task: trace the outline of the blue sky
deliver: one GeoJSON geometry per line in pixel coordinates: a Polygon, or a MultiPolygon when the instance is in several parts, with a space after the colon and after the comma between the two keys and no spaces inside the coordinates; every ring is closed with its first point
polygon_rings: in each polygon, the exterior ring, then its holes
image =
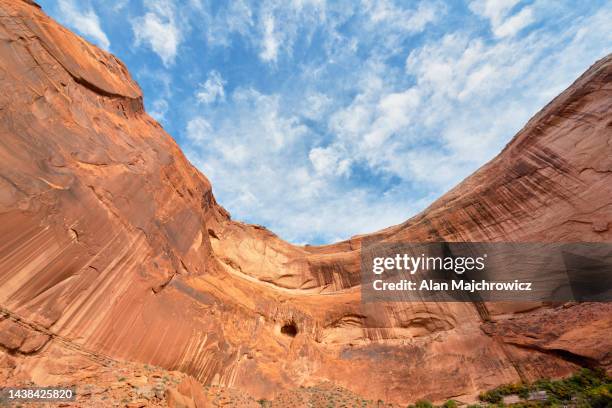
{"type": "Polygon", "coordinates": [[[221,2],[202,0],[38,0],[48,14],[123,60],[144,91],[146,108],[176,140],[194,164],[211,179],[217,200],[237,219],[263,225],[294,243],[327,243],[397,224],[412,216],[497,154],[527,120],[599,58],[612,51],[612,3],[608,1],[507,0],[441,1],[382,1],[272,0],[221,2]]]}

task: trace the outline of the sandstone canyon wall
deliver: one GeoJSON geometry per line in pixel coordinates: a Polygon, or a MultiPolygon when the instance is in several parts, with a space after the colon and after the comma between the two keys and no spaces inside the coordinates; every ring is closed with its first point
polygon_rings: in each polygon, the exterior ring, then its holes
{"type": "MultiPolygon", "coordinates": [[[[439,400],[451,397],[468,400],[480,391],[502,383],[568,374],[581,366],[612,367],[612,307],[605,303],[552,305],[507,303],[361,303],[359,287],[359,251],[365,235],[323,247],[289,245],[262,227],[236,222],[216,203],[208,179],[190,164],[172,138],[144,111],[142,93],[120,61],[52,21],[31,1],[0,0],[0,289],[0,375],[45,384],[56,384],[81,367],[69,357],[74,349],[94,359],[135,361],[189,374],[202,383],[234,388],[258,397],[272,398],[282,391],[327,380],[364,396],[402,403],[424,398],[439,400]]],[[[409,221],[370,235],[385,241],[612,241],[612,56],[599,61],[533,118],[496,158],[409,221]]]]}

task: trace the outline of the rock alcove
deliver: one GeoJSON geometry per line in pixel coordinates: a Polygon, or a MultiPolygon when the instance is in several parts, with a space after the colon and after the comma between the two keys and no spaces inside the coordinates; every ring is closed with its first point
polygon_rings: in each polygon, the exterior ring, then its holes
{"type": "Polygon", "coordinates": [[[282,334],[286,335],[290,337],[295,337],[299,331],[295,322],[291,321],[292,322],[285,323],[280,329],[281,334],[282,334]]]}

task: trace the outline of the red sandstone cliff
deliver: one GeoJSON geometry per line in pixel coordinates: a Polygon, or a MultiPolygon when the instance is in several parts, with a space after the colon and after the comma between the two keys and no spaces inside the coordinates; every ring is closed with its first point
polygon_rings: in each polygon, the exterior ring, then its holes
{"type": "MultiPolygon", "coordinates": [[[[144,363],[188,374],[203,384],[227,387],[268,399],[286,390],[327,380],[366,397],[404,403],[422,399],[469,399],[481,390],[506,382],[567,374],[581,365],[612,367],[612,307],[608,304],[551,305],[447,303],[361,304],[359,288],[359,254],[362,237],[323,247],[297,247],[284,242],[265,229],[236,222],[215,202],[209,181],[188,162],[171,137],[144,112],[141,91],[120,61],[58,25],[28,1],[0,0],[0,301],[0,380],[16,383],[58,384],[76,379],[84,382],[120,361],[144,363]]],[[[386,241],[612,241],[612,60],[610,56],[596,63],[576,82],[535,116],[497,157],[421,213],[402,224],[373,234],[386,241]]]]}

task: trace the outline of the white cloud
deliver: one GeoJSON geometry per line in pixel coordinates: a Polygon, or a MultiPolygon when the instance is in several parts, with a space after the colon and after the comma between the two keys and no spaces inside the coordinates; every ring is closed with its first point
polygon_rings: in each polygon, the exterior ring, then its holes
{"type": "Polygon", "coordinates": [[[132,22],[132,29],[135,35],[136,45],[147,44],[162,60],[167,67],[173,63],[177,54],[178,48],[182,40],[183,35],[176,20],[174,5],[171,0],[165,0],[156,2],[148,1],[144,4],[149,11],[142,16],[135,18],[132,22]]]}
{"type": "Polygon", "coordinates": [[[412,2],[398,2],[391,0],[362,0],[361,5],[354,12],[364,20],[361,28],[362,32],[357,35],[360,44],[371,48],[371,52],[383,57],[400,53],[407,38],[413,35],[423,32],[427,26],[439,21],[446,12],[446,5],[439,1],[421,1],[414,7],[412,2]]]}
{"type": "Polygon", "coordinates": [[[330,97],[322,93],[314,92],[309,94],[306,98],[302,99],[300,105],[300,113],[305,117],[312,120],[320,120],[324,115],[330,108],[333,102],[330,97]]]}
{"type": "Polygon", "coordinates": [[[521,1],[519,0],[474,0],[469,4],[470,9],[475,13],[487,18],[491,20],[491,25],[496,26],[500,25],[507,14],[513,8],[521,1]]]}
{"type": "MultiPolygon", "coordinates": [[[[401,40],[437,21],[444,6],[424,2],[408,10],[390,2],[372,3],[366,11],[355,7],[339,17],[329,4],[317,7],[328,9],[318,21],[325,36],[323,62],[307,61],[296,75],[280,78],[275,91],[267,94],[248,87],[230,93],[224,89],[225,104],[199,104],[186,128],[189,158],[211,178],[218,198],[236,218],[266,225],[286,239],[299,242],[341,239],[404,221],[499,152],[522,125],[610,46],[612,33],[600,29],[611,18],[612,11],[606,8],[593,16],[573,19],[561,29],[521,31],[542,14],[542,4],[537,1],[525,7],[514,1],[481,3],[471,5],[491,26],[491,32],[484,35],[466,26],[402,46],[401,40]],[[336,29],[338,24],[355,23],[353,38],[336,29]],[[389,62],[389,57],[400,56],[407,62],[401,67],[389,62]],[[397,14],[407,18],[395,21],[397,14]],[[378,40],[389,40],[380,46],[378,40]]],[[[243,27],[254,51],[254,58],[282,64],[296,40],[295,26],[305,24],[305,20],[281,20],[284,11],[266,6],[265,12],[249,9],[243,27]],[[274,19],[269,28],[276,41],[264,58],[264,15],[274,19]]],[[[315,7],[305,3],[299,7],[315,7]]]]}
{"type": "Polygon", "coordinates": [[[409,30],[413,32],[422,32],[428,24],[436,22],[445,11],[445,9],[442,3],[432,2],[421,2],[418,7],[409,17],[406,23],[409,30]]]}
{"type": "Polygon", "coordinates": [[[129,0],[115,0],[113,7],[112,5],[112,10],[115,12],[121,12],[127,7],[128,3],[129,0]]]}
{"type": "Polygon", "coordinates": [[[423,30],[427,24],[434,22],[443,11],[443,7],[442,3],[422,1],[416,9],[406,9],[397,5],[392,0],[364,0],[363,3],[365,14],[368,15],[371,21],[377,24],[382,24],[399,28],[407,32],[419,32],[423,30]]]}
{"type": "Polygon", "coordinates": [[[411,118],[415,110],[419,103],[419,97],[418,90],[413,88],[402,92],[388,94],[383,96],[378,103],[376,108],[377,116],[371,127],[364,136],[365,148],[370,149],[376,149],[382,145],[387,139],[395,133],[400,131],[410,124],[411,118]]]}
{"type": "Polygon", "coordinates": [[[334,112],[330,118],[330,128],[336,135],[346,157],[355,160],[365,162],[371,170],[378,173],[390,171],[389,163],[394,154],[396,144],[409,144],[415,137],[412,130],[415,120],[421,120],[417,112],[421,104],[420,91],[416,88],[409,88],[402,90],[395,90],[383,80],[391,74],[386,70],[377,65],[362,73],[361,92],[353,100],[351,104],[334,112]]]}
{"type": "Polygon", "coordinates": [[[222,100],[224,99],[225,95],[224,89],[225,81],[222,77],[217,71],[214,70],[209,72],[207,79],[203,84],[200,84],[199,89],[196,93],[196,99],[201,103],[206,104],[214,103],[217,99],[222,100]]]}
{"type": "MultiPolygon", "coordinates": [[[[527,120],[553,96],[547,91],[551,86],[558,92],[583,70],[601,53],[601,46],[612,36],[595,30],[605,17],[597,16],[588,21],[579,21],[567,28],[564,34],[535,32],[520,39],[509,35],[491,43],[462,31],[451,33],[412,50],[406,61],[406,72],[414,79],[413,84],[397,89],[394,84],[394,72],[386,68],[361,70],[360,91],[350,104],[337,110],[330,117],[330,128],[337,137],[332,142],[340,145],[344,155],[333,160],[348,159],[365,162],[372,172],[393,175],[406,182],[418,183],[428,190],[442,192],[451,187],[496,154],[527,120]],[[594,44],[587,50],[571,44],[594,44]],[[580,40],[569,41],[573,37],[580,36],[580,40]],[[559,81],[563,86],[552,86],[559,81]],[[571,62],[572,69],[565,68],[571,62]]],[[[488,11],[491,16],[506,16],[511,8],[507,2],[504,7],[488,11]]]]}
{"type": "Polygon", "coordinates": [[[505,20],[502,24],[498,26],[494,29],[494,33],[497,37],[501,37],[514,36],[524,28],[534,22],[535,20],[533,13],[533,10],[529,7],[524,7],[521,11],[505,20]]]}
{"type": "Polygon", "coordinates": [[[58,4],[63,18],[67,25],[75,28],[80,33],[90,39],[105,50],[109,50],[110,46],[110,42],[104,31],[102,30],[98,16],[92,8],[90,8],[85,10],[78,8],[73,0],[59,0],[58,4]]]}
{"type": "MultiPolygon", "coordinates": [[[[233,212],[234,217],[253,221],[254,217],[289,239],[296,240],[308,234],[311,240],[320,232],[304,224],[295,230],[287,226],[281,226],[277,220],[294,218],[301,211],[309,212],[331,196],[330,184],[334,178],[349,174],[349,164],[333,147],[323,148],[310,147],[314,139],[313,131],[303,124],[298,116],[284,110],[278,94],[267,95],[251,89],[238,89],[228,96],[227,103],[219,106],[205,118],[201,115],[194,117],[187,126],[186,135],[191,142],[188,151],[189,156],[213,181],[216,196],[233,212]],[[313,206],[309,210],[304,206],[313,206]]],[[[340,230],[333,232],[334,237],[345,232],[352,226],[339,226],[340,230]]]]}
{"type": "Polygon", "coordinates": [[[351,161],[347,158],[343,158],[344,155],[340,152],[336,146],[330,146],[325,148],[317,147],[310,150],[308,157],[314,168],[317,173],[324,176],[328,175],[345,176],[349,174],[351,161]]]}
{"type": "Polygon", "coordinates": [[[328,62],[332,63],[348,54],[354,54],[360,46],[368,48],[375,46],[377,54],[398,53],[400,44],[410,36],[424,31],[426,27],[440,20],[446,12],[447,7],[442,1],[422,1],[413,5],[407,5],[401,2],[386,1],[376,2],[365,0],[361,3],[357,2],[327,2],[323,0],[300,0],[281,2],[273,0],[263,0],[259,2],[240,0],[214,10],[200,10],[208,44],[212,46],[231,46],[231,36],[237,34],[256,52],[261,61],[276,66],[282,58],[292,59],[296,40],[300,38],[300,46],[307,48],[317,32],[317,41],[322,40],[322,44],[316,44],[328,54],[328,62]],[[342,26],[349,21],[359,25],[359,30],[348,34],[342,32],[342,26]]]}
{"type": "Polygon", "coordinates": [[[262,49],[260,53],[260,57],[267,62],[276,62],[278,56],[279,42],[276,35],[275,30],[275,20],[273,16],[269,15],[264,18],[262,24],[263,24],[263,28],[262,49]]]}
{"type": "Polygon", "coordinates": [[[230,46],[230,41],[229,36],[235,32],[243,37],[251,38],[250,31],[255,24],[252,10],[248,3],[244,0],[237,0],[228,3],[227,7],[220,10],[214,17],[211,13],[204,12],[200,15],[204,20],[202,25],[206,31],[206,38],[209,45],[218,46],[230,46]]]}
{"type": "Polygon", "coordinates": [[[190,141],[195,142],[201,143],[208,142],[212,142],[212,128],[209,122],[202,117],[195,117],[187,122],[186,134],[190,141]]]}
{"type": "Polygon", "coordinates": [[[476,14],[489,19],[492,31],[497,38],[504,37],[513,36],[535,21],[533,10],[531,7],[525,7],[515,14],[508,16],[509,13],[519,4],[520,0],[475,0],[470,3],[470,9],[476,14]]]}
{"type": "Polygon", "coordinates": [[[168,102],[164,99],[156,99],[152,104],[151,108],[149,111],[149,113],[153,118],[162,123],[165,122],[167,112],[169,107],[168,102]]]}
{"type": "Polygon", "coordinates": [[[300,35],[310,36],[315,29],[324,27],[326,2],[322,0],[301,0],[282,2],[271,0],[265,0],[258,2],[246,0],[236,0],[214,10],[200,10],[200,16],[204,21],[207,43],[212,46],[229,46],[232,35],[238,34],[257,54],[261,61],[275,66],[278,62],[279,58],[283,55],[291,56],[296,38],[300,35]]]}
{"type": "Polygon", "coordinates": [[[406,8],[396,5],[394,1],[388,0],[377,1],[367,0],[363,0],[363,12],[377,28],[388,34],[392,31],[397,31],[406,34],[422,32],[428,24],[436,22],[445,12],[445,7],[443,3],[435,1],[421,1],[416,8],[406,8]]]}
{"type": "Polygon", "coordinates": [[[213,128],[208,121],[213,119],[216,123],[214,135],[224,135],[214,142],[213,150],[224,155],[235,150],[238,145],[248,147],[248,151],[260,152],[262,157],[279,157],[284,158],[283,154],[295,144],[299,142],[301,137],[307,132],[307,128],[293,115],[287,116],[282,112],[278,95],[266,95],[252,89],[237,89],[231,96],[230,106],[224,108],[233,110],[233,114],[229,115],[222,108],[211,113],[211,117],[206,119],[199,117],[194,121],[189,122],[187,133],[194,140],[204,141],[213,128]]]}
{"type": "MultiPolygon", "coordinates": [[[[611,40],[612,34],[599,33],[596,28],[611,12],[605,10],[589,19],[579,20],[566,28],[563,34],[538,32],[531,33],[523,38],[504,37],[501,41],[490,43],[462,34],[449,34],[440,40],[413,51],[407,59],[407,72],[416,78],[417,88],[424,99],[422,106],[430,106],[436,109],[420,110],[416,113],[429,128],[421,128],[422,135],[437,146],[436,153],[430,152],[431,146],[410,148],[406,151],[415,153],[410,161],[412,168],[407,176],[421,181],[438,180],[441,187],[448,188],[495,155],[532,115],[572,81],[598,57],[603,55],[601,45],[611,40]],[[427,174],[417,168],[421,157],[428,157],[435,162],[436,172],[427,174]],[[430,67],[436,67],[443,74],[438,77],[432,75],[430,67]],[[590,38],[576,39],[586,29],[590,38]],[[546,91],[555,88],[553,95],[546,91]],[[574,46],[578,41],[583,47],[574,46]]],[[[397,174],[401,174],[402,164],[392,164],[397,174]]]]}

